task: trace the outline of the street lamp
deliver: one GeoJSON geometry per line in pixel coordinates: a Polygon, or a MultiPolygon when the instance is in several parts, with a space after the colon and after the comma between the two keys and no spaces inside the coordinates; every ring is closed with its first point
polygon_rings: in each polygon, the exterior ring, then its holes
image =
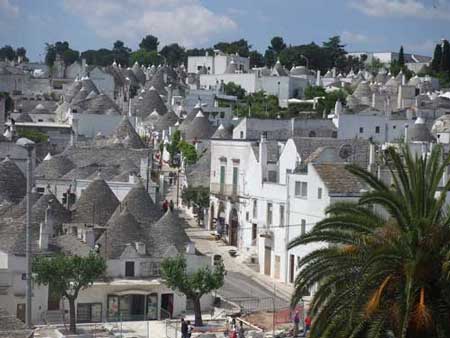
{"type": "Polygon", "coordinates": [[[32,153],[34,149],[35,143],[27,138],[19,138],[16,142],[17,145],[22,147],[26,149],[27,153],[27,168],[26,205],[26,327],[31,330],[32,326],[32,287],[31,282],[32,272],[31,231],[31,203],[30,199],[32,182],[32,153]]]}
{"type": "Polygon", "coordinates": [[[306,62],[306,68],[309,69],[309,60],[306,56],[302,54],[302,55],[299,56],[304,59],[306,62]]]}

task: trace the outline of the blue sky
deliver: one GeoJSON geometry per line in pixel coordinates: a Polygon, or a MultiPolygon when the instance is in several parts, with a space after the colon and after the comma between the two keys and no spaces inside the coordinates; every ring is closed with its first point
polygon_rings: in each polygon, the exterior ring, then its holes
{"type": "Polygon", "coordinates": [[[0,45],[9,44],[15,47],[24,46],[33,60],[42,59],[45,42],[68,40],[72,47],[81,51],[88,49],[110,48],[115,40],[120,39],[135,50],[142,37],[149,33],[158,36],[163,43],[178,42],[187,47],[208,47],[218,41],[245,38],[258,50],[264,51],[272,37],[276,35],[283,36],[287,44],[299,44],[313,41],[321,43],[333,35],[340,35],[350,51],[367,50],[371,51],[398,50],[400,45],[404,45],[405,51],[431,55],[435,44],[443,37],[450,38],[450,0],[0,0],[0,45]]]}

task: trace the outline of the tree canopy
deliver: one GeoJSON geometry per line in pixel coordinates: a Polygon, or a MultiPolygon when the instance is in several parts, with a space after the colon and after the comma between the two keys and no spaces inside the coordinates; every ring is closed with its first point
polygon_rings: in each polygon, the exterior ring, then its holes
{"type": "Polygon", "coordinates": [[[311,287],[318,285],[311,303],[312,326],[311,338],[364,337],[434,338],[450,336],[450,276],[449,272],[450,242],[450,218],[445,207],[447,192],[450,187],[450,181],[440,188],[443,175],[450,163],[450,156],[443,155],[442,146],[434,146],[430,155],[413,155],[406,146],[399,150],[388,148],[381,156],[392,178],[387,184],[376,176],[355,165],[347,166],[347,170],[368,186],[368,191],[356,202],[339,202],[327,208],[328,217],[318,223],[307,233],[295,239],[289,245],[289,249],[313,243],[321,247],[301,258],[299,264],[302,268],[295,280],[295,291],[292,297],[292,305],[296,304],[311,287]]]}
{"type": "Polygon", "coordinates": [[[149,52],[156,51],[158,50],[159,42],[157,37],[152,35],[146,35],[142,40],[139,45],[139,48],[149,52]]]}
{"type": "Polygon", "coordinates": [[[75,303],[80,291],[90,286],[106,272],[106,264],[103,258],[92,252],[88,257],[68,256],[61,254],[49,257],[43,256],[39,256],[35,257],[32,265],[34,276],[36,283],[50,286],[52,290],[58,294],[67,298],[69,302],[70,318],[70,331],[76,333],[75,303]]]}
{"type": "Polygon", "coordinates": [[[1,48],[0,49],[0,61],[7,60],[12,61],[20,57],[22,58],[22,61],[26,62],[29,60],[26,56],[26,50],[24,47],[20,47],[15,50],[12,46],[8,45],[6,45],[1,48]]]}
{"type": "Polygon", "coordinates": [[[200,301],[202,296],[222,287],[224,283],[225,269],[221,262],[214,267],[214,270],[207,267],[200,268],[193,272],[188,272],[186,260],[183,256],[179,256],[172,258],[166,258],[161,265],[161,274],[167,285],[171,289],[176,290],[184,294],[187,298],[193,302],[195,317],[195,326],[203,326],[200,301]]]}

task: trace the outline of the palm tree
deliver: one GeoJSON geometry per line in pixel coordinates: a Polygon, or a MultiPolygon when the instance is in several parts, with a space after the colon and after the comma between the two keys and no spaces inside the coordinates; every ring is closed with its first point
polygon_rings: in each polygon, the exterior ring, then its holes
{"type": "Polygon", "coordinates": [[[327,209],[327,218],[316,224],[310,232],[295,239],[289,244],[289,248],[312,243],[327,243],[319,249],[302,258],[300,262],[301,269],[295,281],[295,291],[292,297],[292,305],[297,304],[306,290],[317,285],[317,291],[312,299],[310,312],[313,319],[311,337],[356,338],[394,337],[399,338],[439,338],[450,337],[450,214],[447,209],[446,197],[450,182],[445,182],[445,187],[440,187],[443,175],[450,163],[450,157],[444,157],[441,146],[435,146],[429,156],[415,156],[404,146],[399,151],[391,147],[384,152],[383,158],[391,177],[392,185],[385,183],[369,172],[354,165],[349,165],[346,169],[368,185],[369,189],[356,203],[337,203],[327,209]]]}

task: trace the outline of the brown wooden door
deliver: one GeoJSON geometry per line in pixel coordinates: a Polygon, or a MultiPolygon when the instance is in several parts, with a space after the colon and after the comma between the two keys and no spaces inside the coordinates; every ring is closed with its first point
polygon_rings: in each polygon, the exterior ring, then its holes
{"type": "Polygon", "coordinates": [[[269,247],[265,247],[265,251],[264,266],[264,274],[270,276],[271,274],[271,248],[269,247]]]}
{"type": "Polygon", "coordinates": [[[17,304],[16,317],[22,321],[25,322],[25,315],[26,305],[24,304],[17,304]]]}

